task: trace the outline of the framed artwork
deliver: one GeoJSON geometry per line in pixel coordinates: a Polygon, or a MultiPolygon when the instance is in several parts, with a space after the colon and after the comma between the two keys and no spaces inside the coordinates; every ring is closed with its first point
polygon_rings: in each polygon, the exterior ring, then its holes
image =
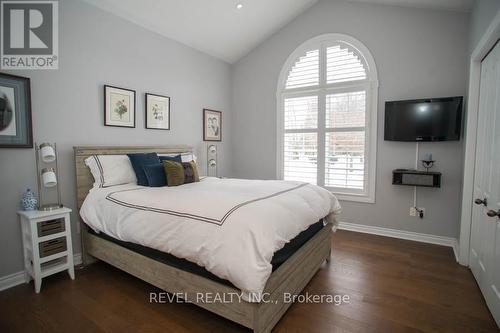
{"type": "Polygon", "coordinates": [[[107,126],[126,127],[135,128],[135,91],[133,90],[105,85],[104,88],[104,107],[105,115],[104,119],[105,121],[104,125],[107,126]]]}
{"type": "Polygon", "coordinates": [[[0,73],[0,148],[33,148],[32,125],[30,83],[30,78],[0,73]]]}
{"type": "Polygon", "coordinates": [[[157,129],[170,130],[170,97],[147,93],[145,94],[146,112],[146,116],[145,125],[147,129],[157,129]]]}
{"type": "Polygon", "coordinates": [[[203,141],[222,141],[222,112],[208,109],[203,109],[203,141]]]}

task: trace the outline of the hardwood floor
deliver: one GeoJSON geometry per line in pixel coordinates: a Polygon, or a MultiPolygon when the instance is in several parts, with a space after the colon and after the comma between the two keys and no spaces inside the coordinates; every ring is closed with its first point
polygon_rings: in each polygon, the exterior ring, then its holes
{"type": "MultiPolygon", "coordinates": [[[[487,309],[470,271],[456,263],[451,248],[339,230],[333,237],[333,257],[330,263],[325,263],[303,292],[311,294],[332,294],[349,295],[350,303],[337,306],[330,304],[297,303],[292,306],[275,328],[275,332],[500,332],[487,309]]],[[[244,332],[249,330],[191,304],[159,304],[149,303],[149,293],[159,290],[129,275],[103,263],[98,263],[76,271],[76,281],[71,281],[65,273],[44,279],[41,294],[35,295],[32,284],[22,285],[0,292],[0,332],[244,332]]]]}

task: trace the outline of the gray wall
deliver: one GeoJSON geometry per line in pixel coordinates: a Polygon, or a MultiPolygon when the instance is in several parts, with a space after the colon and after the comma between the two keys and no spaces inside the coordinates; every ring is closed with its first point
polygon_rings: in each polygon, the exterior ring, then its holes
{"type": "MultiPolygon", "coordinates": [[[[202,143],[202,108],[207,107],[224,111],[224,123],[230,124],[230,65],[144,29],[83,2],[66,0],[60,2],[60,58],[59,71],[13,71],[9,73],[31,77],[34,139],[39,142],[46,141],[57,142],[60,155],[60,174],[63,203],[75,210],[75,185],[72,146],[77,145],[103,144],[128,145],[190,144],[197,147],[200,156],[205,147],[202,143]],[[137,95],[136,116],[136,129],[103,127],[103,83],[134,89],[137,95]],[[145,91],[171,96],[171,131],[148,130],[144,129],[144,96],[145,91]]],[[[16,214],[21,194],[27,187],[35,188],[34,152],[30,149],[0,149],[0,241],[2,248],[0,259],[0,277],[23,270],[20,227],[16,214]]],[[[220,152],[220,174],[230,174],[229,164],[230,156],[227,143],[232,139],[227,125],[224,129],[224,143],[220,152]]],[[[72,214],[75,252],[80,252],[79,239],[76,232],[77,213],[72,214]]]]}
{"type": "Polygon", "coordinates": [[[400,187],[391,185],[391,171],[396,168],[413,168],[415,156],[415,143],[384,142],[383,136],[384,102],[388,100],[465,95],[467,42],[464,38],[468,33],[468,14],[462,13],[334,1],[321,1],[286,26],[234,65],[233,72],[232,130],[236,133],[232,141],[233,171],[236,177],[251,178],[276,178],[276,85],[281,68],[287,58],[301,43],[320,34],[337,32],[351,35],[366,45],[374,57],[379,74],[378,140],[376,204],[341,202],[344,209],[341,221],[454,237],[458,237],[462,165],[462,142],[421,143],[421,155],[431,152],[438,161],[435,170],[443,172],[442,189],[418,189],[418,206],[426,208],[426,218],[422,220],[409,216],[409,207],[413,205],[413,187],[400,187]]]}
{"type": "Polygon", "coordinates": [[[500,9],[500,0],[476,0],[471,16],[470,33],[470,51],[471,53],[483,35],[493,19],[500,9]]]}

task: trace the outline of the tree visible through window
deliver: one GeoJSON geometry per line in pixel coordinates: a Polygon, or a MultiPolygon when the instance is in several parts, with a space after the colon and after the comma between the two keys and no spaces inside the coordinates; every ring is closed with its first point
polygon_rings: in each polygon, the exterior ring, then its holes
{"type": "Polygon", "coordinates": [[[313,39],[306,43],[293,53],[283,68],[278,89],[278,140],[279,144],[278,173],[282,179],[308,182],[329,188],[344,199],[374,202],[376,131],[376,106],[378,86],[375,65],[369,51],[358,41],[348,36],[336,34],[330,34],[313,39]]]}

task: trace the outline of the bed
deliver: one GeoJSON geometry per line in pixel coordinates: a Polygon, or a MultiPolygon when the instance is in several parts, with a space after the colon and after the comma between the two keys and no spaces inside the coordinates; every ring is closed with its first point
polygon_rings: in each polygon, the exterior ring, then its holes
{"type": "MultiPolygon", "coordinates": [[[[98,147],[74,147],[76,174],[78,209],[82,208],[81,228],[83,261],[86,266],[98,258],[167,292],[183,294],[186,300],[251,329],[255,332],[270,332],[292,303],[284,303],[283,293],[298,294],[304,288],[325,260],[330,259],[332,225],[335,221],[333,214],[318,215],[320,221],[325,221],[320,226],[316,223],[314,233],[308,232],[312,225],[297,226],[294,235],[282,235],[292,241],[262,245],[262,249],[268,249],[262,261],[252,262],[259,257],[248,252],[244,237],[240,241],[242,245],[239,251],[237,243],[230,245],[240,260],[212,262],[218,255],[200,256],[195,251],[220,252],[220,258],[229,258],[227,246],[229,235],[246,234],[245,224],[238,221],[245,221],[265,210],[268,201],[282,200],[281,205],[299,204],[300,200],[293,204],[295,197],[300,198],[301,192],[315,191],[315,187],[283,182],[268,182],[264,187],[242,180],[228,180],[206,179],[191,188],[186,184],[182,190],[172,188],[151,190],[132,185],[90,192],[94,180],[84,161],[92,155],[119,155],[138,152],[154,152],[161,154],[186,153],[193,150],[188,146],[136,147],[98,147]],[[204,214],[197,213],[197,206],[174,210],[160,205],[182,205],[173,200],[189,190],[189,196],[201,196],[208,191],[213,194],[216,205],[206,199],[204,214]],[[144,230],[144,234],[163,226],[159,212],[168,214],[173,223],[168,232],[170,239],[154,239],[144,243],[137,230],[144,230]],[[162,251],[174,254],[173,258],[180,256],[208,269],[208,275],[162,259],[160,255],[162,251]],[[271,255],[274,260],[278,252],[269,252],[272,246],[285,249],[297,239],[302,234],[302,244],[276,266],[268,263],[271,255]],[[241,298],[226,298],[221,302],[207,302],[199,296],[200,292],[216,295],[246,295],[241,298]],[[229,231],[216,237],[209,238],[211,228],[218,227],[230,219],[231,223],[220,229],[229,231]],[[161,247],[185,235],[189,237],[167,249],[161,247]],[[133,228],[137,220],[145,223],[138,229],[133,228]],[[193,220],[191,224],[182,224],[180,218],[193,220]],[[151,251],[141,251],[140,246],[152,247],[151,251]],[[221,212],[227,212],[223,218],[216,218],[221,212]],[[104,220],[108,222],[108,227],[98,224],[104,220]],[[242,272],[253,265],[258,268],[242,272]],[[189,212],[179,217],[180,210],[189,212]],[[236,229],[231,231],[232,225],[241,225],[236,229]],[[207,235],[207,241],[203,243],[202,235],[207,235]],[[202,245],[193,247],[190,242],[202,245]],[[225,266],[236,266],[232,270],[225,266]],[[231,190],[231,197],[225,195],[231,190]],[[203,216],[202,224],[198,216],[203,216]],[[257,193],[252,197],[252,190],[257,193]],[[241,193],[238,199],[238,188],[241,193]],[[210,276],[214,272],[216,277],[210,276]]],[[[289,214],[290,223],[300,223],[300,219],[289,214]]],[[[318,200],[307,203],[312,211],[320,210],[314,206],[318,200]]],[[[252,245],[257,237],[251,236],[248,244],[252,245]]],[[[261,234],[265,234],[265,226],[262,222],[261,234]]],[[[254,220],[258,226],[261,217],[254,220]]],[[[273,225],[279,227],[279,223],[273,221],[273,225]]],[[[284,212],[292,211],[288,207],[284,212]]]]}

